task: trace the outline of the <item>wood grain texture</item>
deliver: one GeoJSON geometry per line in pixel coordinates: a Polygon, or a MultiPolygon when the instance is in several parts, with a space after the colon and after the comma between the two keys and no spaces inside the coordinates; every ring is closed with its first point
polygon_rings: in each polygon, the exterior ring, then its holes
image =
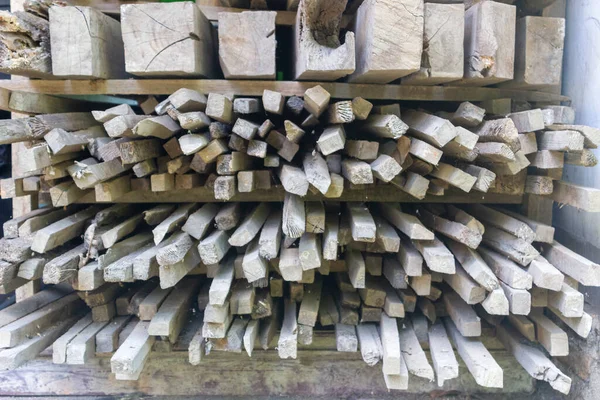
{"type": "MultiPolygon", "coordinates": [[[[333,349],[325,350],[299,350],[298,360],[280,360],[275,350],[253,352],[252,361],[240,362],[239,355],[220,352],[202,358],[202,373],[198,374],[198,367],[187,363],[187,352],[151,353],[138,381],[117,381],[110,373],[110,358],[100,356],[85,365],[71,366],[55,365],[47,358],[37,358],[17,370],[3,373],[0,379],[0,392],[6,395],[84,395],[103,396],[133,394],[183,396],[246,396],[250,393],[255,396],[287,395],[292,396],[317,396],[340,398],[359,396],[386,399],[397,398],[397,393],[387,391],[380,368],[371,368],[364,363],[359,352],[341,354],[333,349]],[[331,377],[328,385],[322,385],[324,376],[331,377]]],[[[526,395],[534,390],[533,380],[523,369],[517,368],[515,359],[505,351],[492,351],[493,357],[505,371],[505,379],[511,383],[502,392],[526,395]]],[[[463,363],[459,362],[461,379],[446,382],[445,389],[464,394],[489,393],[485,388],[477,386],[463,363]]],[[[426,393],[437,390],[436,384],[411,375],[408,393],[426,393]]]]}
{"type": "MultiPolygon", "coordinates": [[[[351,190],[345,190],[337,200],[342,202],[357,201],[395,202],[462,203],[520,204],[522,200],[522,195],[471,193],[461,193],[458,189],[447,191],[444,197],[428,196],[420,200],[398,189],[380,185],[374,188],[351,190]]],[[[213,189],[205,187],[198,187],[187,190],[172,190],[164,192],[138,191],[131,191],[113,201],[117,203],[173,203],[196,202],[221,202],[215,198],[213,189]]],[[[233,202],[282,202],[286,193],[282,186],[274,186],[268,190],[258,190],[248,193],[237,193],[228,201],[233,202]]],[[[75,202],[87,204],[96,202],[94,193],[89,193],[75,202]]],[[[307,201],[326,200],[322,195],[309,192],[303,199],[307,201]]]]}
{"type": "Polygon", "coordinates": [[[187,79],[162,79],[142,80],[131,79],[127,80],[82,80],[72,81],[50,80],[0,80],[0,88],[16,91],[21,91],[60,95],[104,94],[123,95],[149,95],[170,94],[183,87],[196,90],[203,93],[224,93],[242,96],[262,96],[264,89],[280,92],[284,96],[302,96],[306,90],[319,84],[330,93],[332,98],[353,98],[359,96],[368,100],[373,99],[437,101],[481,101],[508,98],[525,101],[542,102],[569,101],[568,97],[550,93],[530,91],[475,87],[463,87],[391,85],[332,83],[308,81],[304,82],[286,81],[239,81],[187,79]]]}

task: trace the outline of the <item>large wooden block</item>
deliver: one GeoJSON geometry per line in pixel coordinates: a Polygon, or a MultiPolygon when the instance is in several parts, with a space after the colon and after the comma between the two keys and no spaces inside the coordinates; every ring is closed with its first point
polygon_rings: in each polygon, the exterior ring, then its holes
{"type": "Polygon", "coordinates": [[[474,86],[485,86],[513,79],[514,71],[515,39],[516,7],[511,5],[504,4],[493,1],[484,1],[474,5],[465,12],[465,55],[464,76],[463,80],[456,82],[457,85],[474,86]]]}
{"type": "Polygon", "coordinates": [[[295,64],[294,78],[298,80],[334,81],[355,71],[355,41],[353,32],[346,32],[343,45],[339,39],[341,18],[348,0],[305,0],[300,3],[294,28],[294,42],[295,64]]]}
{"type": "Polygon", "coordinates": [[[507,87],[534,89],[538,90],[560,85],[562,70],[565,30],[565,19],[527,16],[518,20],[516,26],[516,47],[514,80],[506,84],[507,87]]]}
{"type": "Polygon", "coordinates": [[[387,83],[417,71],[421,64],[421,56],[423,48],[423,0],[398,1],[394,0],[365,0],[359,8],[356,15],[354,30],[356,37],[356,71],[349,77],[350,81],[360,83],[387,83]]]}
{"type": "Polygon", "coordinates": [[[464,70],[464,47],[465,13],[463,4],[450,4],[424,3],[424,23],[423,52],[419,70],[403,79],[402,83],[417,85],[434,85],[462,79],[464,70]]]}
{"type": "Polygon", "coordinates": [[[50,7],[49,12],[52,63],[52,69],[53,75],[69,79],[116,79],[126,77],[120,23],[116,20],[91,7],[81,7],[50,7]]]}
{"type": "Polygon", "coordinates": [[[12,12],[0,11],[0,71],[6,74],[21,75],[33,78],[48,78],[52,76],[52,65],[50,45],[49,23],[46,19],[28,12],[16,10],[13,3],[12,12]],[[19,45],[14,47],[17,37],[19,45]]]}
{"type": "Polygon", "coordinates": [[[219,12],[219,60],[225,79],[274,79],[276,73],[275,52],[276,48],[275,29],[275,20],[277,13],[273,11],[249,11],[240,13],[219,12]]]}
{"type": "Polygon", "coordinates": [[[212,27],[209,21],[195,4],[191,2],[179,2],[179,3],[123,5],[121,9],[122,32],[125,50],[125,62],[127,72],[140,76],[166,77],[177,76],[214,77],[217,69],[212,37],[212,27]]]}

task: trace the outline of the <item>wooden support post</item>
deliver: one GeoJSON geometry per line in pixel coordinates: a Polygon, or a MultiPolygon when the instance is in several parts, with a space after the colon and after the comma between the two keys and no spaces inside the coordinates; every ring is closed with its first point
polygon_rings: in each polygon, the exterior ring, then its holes
{"type": "Polygon", "coordinates": [[[455,273],[455,266],[454,257],[452,254],[440,240],[434,237],[434,239],[430,241],[420,240],[415,240],[412,242],[414,246],[421,254],[430,270],[432,271],[449,274],[455,273]]]}
{"type": "Polygon", "coordinates": [[[492,291],[498,287],[498,281],[495,274],[477,252],[460,243],[450,240],[446,240],[445,242],[450,250],[454,255],[456,259],[468,274],[480,285],[488,291],[492,291]]]}
{"type": "Polygon", "coordinates": [[[336,345],[338,352],[354,352],[358,351],[358,339],[355,327],[351,325],[347,325],[339,323],[335,325],[336,345]]]}
{"type": "Polygon", "coordinates": [[[412,110],[404,110],[402,114],[402,119],[409,127],[409,133],[415,137],[440,148],[444,146],[458,135],[457,134],[455,127],[447,120],[424,112],[412,110]]]}
{"type": "Polygon", "coordinates": [[[402,357],[400,343],[399,333],[396,321],[396,319],[388,317],[384,312],[381,316],[380,327],[380,334],[383,352],[382,351],[383,369],[384,375],[401,375],[401,363],[402,357]]]}
{"type": "Polygon", "coordinates": [[[476,337],[481,335],[481,326],[480,319],[472,308],[468,305],[453,291],[446,291],[443,295],[443,301],[446,307],[448,313],[457,328],[463,337],[476,337]]]}
{"type": "Polygon", "coordinates": [[[96,341],[96,336],[107,324],[107,322],[93,322],[80,332],[68,343],[66,351],[66,363],[72,365],[81,365],[86,363],[89,359],[95,355],[96,341]]]}
{"type": "Polygon", "coordinates": [[[35,358],[43,351],[47,348],[62,334],[72,325],[76,322],[77,317],[67,317],[29,339],[20,345],[0,351],[0,360],[3,370],[11,370],[19,367],[26,362],[35,358]]]}
{"type": "Polygon", "coordinates": [[[118,348],[119,336],[125,327],[131,320],[131,316],[118,316],[111,322],[98,332],[95,340],[96,342],[95,353],[114,353],[118,348]]]}
{"type": "Polygon", "coordinates": [[[90,220],[95,215],[99,208],[92,206],[53,223],[42,229],[36,232],[31,245],[31,249],[39,253],[44,253],[55,248],[72,239],[82,234],[84,230],[86,222],[90,220]]]}
{"type": "Polygon", "coordinates": [[[399,330],[399,335],[401,352],[409,372],[414,375],[420,377],[433,381],[434,377],[434,373],[432,367],[431,367],[415,333],[412,323],[407,320],[405,320],[402,327],[399,330]]]}

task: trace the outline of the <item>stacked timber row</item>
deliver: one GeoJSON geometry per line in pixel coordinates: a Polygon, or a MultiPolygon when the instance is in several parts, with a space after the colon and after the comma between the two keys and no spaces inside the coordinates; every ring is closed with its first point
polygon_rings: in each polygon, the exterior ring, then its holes
{"type": "Polygon", "coordinates": [[[217,93],[203,94],[190,89],[180,89],[148,111],[154,114],[139,115],[126,103],[101,111],[44,115],[23,119],[0,121],[0,143],[28,141],[17,161],[26,177],[1,181],[2,197],[7,198],[40,193],[55,207],[80,202],[184,201],[181,196],[202,195],[204,200],[283,200],[284,194],[321,199],[396,199],[393,195],[404,193],[415,200],[436,197],[442,200],[445,193],[480,193],[479,198],[485,200],[487,194],[521,195],[525,193],[552,196],[554,200],[588,211],[598,211],[598,205],[584,198],[589,189],[561,181],[564,163],[593,167],[598,161],[590,150],[600,145],[600,130],[574,124],[574,110],[566,106],[553,106],[504,114],[493,100],[494,114],[486,114],[485,109],[468,102],[461,103],[453,112],[400,108],[399,103],[376,105],[360,97],[336,101],[319,85],[307,90],[303,97],[295,96],[287,98],[278,92],[264,90],[262,98],[233,98],[217,93]]]}
{"type": "Polygon", "coordinates": [[[265,350],[276,347],[280,358],[297,358],[299,345],[310,346],[316,331],[334,327],[337,351],[360,352],[367,365],[380,364],[388,389],[407,389],[409,373],[442,383],[459,375],[452,344],[480,386],[503,388],[503,372],[481,341],[487,325],[495,326],[495,335],[528,373],[563,393],[569,392],[571,379],[554,366],[549,357],[569,355],[568,332],[586,338],[591,331],[592,317],[584,311],[584,298],[577,285],[600,286],[600,267],[555,241],[553,227],[507,209],[476,204],[459,206],[438,204],[402,205],[391,203],[336,203],[306,202],[299,196],[287,193],[284,203],[230,203],[88,206],[74,205],[63,208],[44,208],[6,223],[0,245],[2,289],[5,293],[32,280],[43,280],[46,289],[0,312],[0,356],[4,368],[14,368],[32,358],[53,342],[53,361],[58,363],[83,364],[99,353],[113,353],[110,366],[118,379],[137,380],[153,346],[173,346],[185,335],[191,364],[200,364],[203,357],[218,357],[219,351],[252,353],[257,345],[265,350]],[[428,345],[433,367],[422,349],[428,345]]]}
{"type": "MultiPolygon", "coordinates": [[[[561,181],[564,163],[587,167],[598,164],[592,150],[600,144],[600,130],[575,124],[574,109],[561,105],[512,103],[504,99],[479,103],[407,104],[332,96],[323,85],[313,85],[298,97],[266,89],[257,97],[240,97],[225,90],[202,94],[184,87],[161,101],[151,98],[138,109],[123,105],[87,113],[50,114],[0,122],[0,143],[25,143],[17,161],[24,175],[0,182],[2,198],[33,197],[42,207],[6,223],[0,245],[0,293],[45,285],[44,289],[0,311],[0,367],[15,369],[52,345],[53,363],[86,364],[98,354],[110,354],[112,371],[118,380],[138,380],[151,351],[185,349],[193,366],[224,351],[252,355],[260,348],[275,350],[282,359],[298,359],[323,330],[334,331],[337,351],[359,353],[367,365],[381,369],[387,389],[408,389],[409,374],[443,384],[458,377],[460,358],[479,386],[504,388],[504,372],[484,343],[496,337],[534,379],[545,381],[561,393],[569,393],[571,381],[550,358],[569,355],[569,335],[587,338],[593,326],[578,285],[600,286],[600,267],[555,241],[550,212],[554,201],[585,211],[600,212],[600,191],[561,181]],[[489,205],[498,194],[526,200],[520,207],[489,205]],[[416,204],[398,204],[404,198],[416,204]]],[[[346,0],[289,0],[288,9],[295,9],[290,57],[293,79],[375,84],[395,81],[407,85],[501,86],[509,88],[548,89],[560,84],[565,19],[533,16],[552,2],[522,1],[520,20],[513,2],[471,1],[459,5],[389,0],[354,2],[352,18],[344,17],[346,0]]],[[[278,70],[276,25],[285,15],[271,11],[224,12],[218,15],[218,36],[202,8],[192,3],[123,5],[120,23],[90,7],[68,7],[49,1],[33,3],[23,13],[0,14],[1,70],[37,78],[115,79],[129,76],[274,79],[278,70]]]]}
{"type": "Polygon", "coordinates": [[[437,85],[482,86],[501,84],[505,87],[536,90],[560,87],[565,29],[565,18],[553,18],[553,0],[521,0],[519,11],[512,1],[446,1],[440,4],[419,0],[380,0],[354,1],[347,7],[348,0],[316,0],[288,1],[289,11],[264,11],[221,8],[218,13],[212,8],[188,2],[161,4],[132,4],[120,6],[120,22],[91,7],[67,6],[62,1],[46,0],[29,4],[24,12],[0,13],[0,51],[3,56],[0,65],[1,72],[39,78],[57,77],[65,79],[120,79],[131,75],[141,77],[189,77],[274,80],[278,71],[288,68],[283,59],[290,59],[291,71],[284,71],[288,80],[334,81],[343,78],[352,83],[384,83],[397,82],[407,85],[437,85]],[[278,25],[291,26],[292,33],[279,37],[278,25]],[[276,59],[276,47],[286,56],[276,59]],[[12,45],[15,36],[19,38],[20,47],[12,45]],[[217,33],[211,22],[219,24],[217,33]]]}

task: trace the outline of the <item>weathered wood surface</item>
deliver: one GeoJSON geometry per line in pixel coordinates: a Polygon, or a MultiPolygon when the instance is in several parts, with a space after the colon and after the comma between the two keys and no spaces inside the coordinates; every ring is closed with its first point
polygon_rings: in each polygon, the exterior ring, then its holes
{"type": "MultiPolygon", "coordinates": [[[[0,392],[4,395],[53,395],[57,396],[76,395],[124,395],[131,394],[185,396],[246,396],[250,393],[255,396],[287,395],[292,396],[319,396],[342,398],[354,396],[387,399],[398,398],[398,392],[387,392],[380,368],[371,368],[362,360],[360,352],[343,354],[332,350],[299,351],[298,360],[280,360],[275,350],[253,352],[252,360],[241,362],[237,353],[216,352],[202,358],[200,374],[198,367],[188,364],[187,352],[151,353],[138,381],[118,381],[110,372],[110,357],[99,356],[85,365],[71,366],[55,365],[47,358],[39,358],[14,371],[4,372],[0,378],[0,392]],[[323,377],[330,374],[336,378],[328,381],[328,385],[323,385],[323,377]]],[[[493,357],[505,371],[505,379],[512,383],[504,388],[503,393],[524,395],[532,392],[535,386],[531,377],[522,368],[515,368],[516,362],[513,357],[504,351],[492,351],[493,357]]],[[[489,389],[478,386],[462,362],[459,362],[460,378],[446,382],[444,389],[456,391],[462,395],[491,393],[489,389]]],[[[437,385],[424,379],[410,376],[408,393],[427,393],[437,390],[437,385]]]]}
{"type": "Polygon", "coordinates": [[[72,81],[50,80],[0,80],[0,87],[12,91],[21,91],[60,95],[103,94],[126,95],[148,95],[171,94],[183,87],[206,93],[225,93],[243,96],[262,96],[264,89],[278,92],[285,96],[302,96],[306,90],[319,84],[331,94],[332,98],[354,98],[359,96],[365,99],[441,101],[480,101],[510,98],[517,100],[545,102],[568,101],[569,97],[543,92],[475,87],[469,87],[390,85],[337,83],[326,82],[264,81],[193,80],[189,79],[162,79],[142,80],[131,79],[127,80],[82,80],[72,81]]]}
{"type": "MultiPolygon", "coordinates": [[[[466,193],[447,191],[443,197],[435,196],[428,196],[420,200],[398,189],[380,185],[374,188],[351,190],[344,190],[343,195],[335,200],[345,202],[360,201],[397,202],[424,202],[437,203],[441,202],[456,203],[490,203],[521,204],[522,196],[514,195],[475,193],[466,193]]],[[[138,191],[131,191],[113,201],[117,203],[146,203],[201,202],[220,202],[215,200],[213,188],[199,187],[188,190],[172,190],[164,192],[138,191]]],[[[248,193],[237,193],[228,201],[233,202],[258,202],[262,201],[275,202],[282,202],[286,193],[282,187],[274,186],[269,190],[258,190],[248,193]]],[[[80,203],[95,203],[95,197],[92,192],[76,201],[80,203]]],[[[322,195],[316,195],[309,192],[303,199],[307,201],[326,200],[322,195]]]]}

